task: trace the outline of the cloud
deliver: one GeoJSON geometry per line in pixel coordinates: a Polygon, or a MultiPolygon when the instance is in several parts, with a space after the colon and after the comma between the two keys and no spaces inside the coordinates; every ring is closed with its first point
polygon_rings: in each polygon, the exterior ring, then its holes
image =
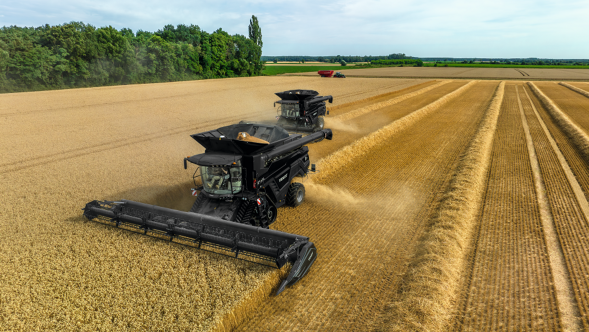
{"type": "Polygon", "coordinates": [[[400,52],[417,56],[492,57],[525,57],[582,58],[589,54],[589,43],[580,43],[573,31],[588,31],[589,23],[584,17],[589,10],[589,2],[573,1],[564,6],[559,2],[546,0],[532,1],[483,0],[479,1],[451,0],[443,2],[428,0],[417,2],[413,1],[345,0],[335,2],[302,0],[296,2],[281,0],[257,0],[204,2],[200,1],[168,0],[163,2],[158,0],[132,1],[104,0],[99,2],[87,0],[32,0],[28,1],[4,0],[0,6],[0,25],[37,26],[45,24],[60,24],[72,21],[82,21],[98,27],[110,25],[119,29],[125,27],[136,30],[156,31],[167,24],[196,24],[209,33],[221,28],[229,33],[247,35],[250,16],[255,14],[259,19],[264,41],[263,55],[382,55],[400,52]]]}

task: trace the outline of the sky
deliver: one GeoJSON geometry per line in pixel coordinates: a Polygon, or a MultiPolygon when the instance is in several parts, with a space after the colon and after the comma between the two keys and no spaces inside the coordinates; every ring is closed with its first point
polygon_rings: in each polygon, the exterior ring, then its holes
{"type": "Polygon", "coordinates": [[[129,28],[133,30],[157,31],[167,24],[193,24],[210,33],[220,28],[231,34],[248,35],[249,20],[253,14],[258,18],[263,36],[263,55],[383,55],[398,53],[420,57],[536,58],[589,59],[589,1],[557,1],[523,0],[465,1],[461,0],[435,1],[412,1],[342,0],[338,1],[302,0],[181,1],[177,0],[1,0],[0,5],[0,26],[40,26],[46,24],[55,25],[77,20],[98,27],[112,26],[118,29],[129,28]]]}

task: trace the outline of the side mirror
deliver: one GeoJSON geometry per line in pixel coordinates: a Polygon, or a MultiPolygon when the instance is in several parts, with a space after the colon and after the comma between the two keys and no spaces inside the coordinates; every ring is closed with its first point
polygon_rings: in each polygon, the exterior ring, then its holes
{"type": "Polygon", "coordinates": [[[329,110],[327,110],[326,114],[329,115],[329,110]]]}
{"type": "Polygon", "coordinates": [[[187,161],[185,157],[184,160],[184,169],[187,169],[187,161]]]}
{"type": "Polygon", "coordinates": [[[316,172],[316,166],[317,165],[313,164],[311,166],[311,172],[316,172]]]}

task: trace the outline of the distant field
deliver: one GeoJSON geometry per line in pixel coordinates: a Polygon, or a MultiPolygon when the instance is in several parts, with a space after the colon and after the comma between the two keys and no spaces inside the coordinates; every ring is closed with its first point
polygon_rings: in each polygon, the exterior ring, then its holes
{"type": "Polygon", "coordinates": [[[321,70],[334,70],[338,71],[341,69],[353,69],[348,67],[349,66],[344,67],[340,65],[336,66],[332,65],[312,66],[304,65],[286,65],[278,66],[268,66],[263,70],[262,74],[270,76],[275,75],[288,73],[292,73],[315,72],[321,70]]]}
{"type": "MultiPolygon", "coordinates": [[[[300,66],[340,66],[342,65],[338,62],[334,63],[316,62],[307,62],[303,63],[293,62],[279,62],[275,63],[271,62],[266,62],[265,65],[268,66],[289,66],[293,65],[300,66]]],[[[347,66],[354,66],[360,64],[364,64],[367,62],[359,62],[357,63],[347,63],[347,66]]]]}
{"type": "Polygon", "coordinates": [[[314,62],[307,62],[303,63],[295,62],[280,62],[274,63],[270,61],[265,63],[266,66],[270,65],[275,66],[288,66],[292,65],[315,66],[340,66],[340,62],[336,63],[314,62]]]}
{"type": "MultiPolygon", "coordinates": [[[[347,67],[340,67],[338,71],[341,71],[347,77],[377,77],[400,78],[436,78],[459,79],[493,79],[540,80],[566,80],[589,81],[589,70],[583,69],[567,69],[561,68],[557,69],[549,68],[502,68],[498,67],[492,68],[454,67],[439,67],[385,67],[377,68],[347,67]]],[[[300,71],[296,73],[292,72],[286,75],[296,75],[313,76],[317,73],[309,73],[300,71]]],[[[289,68],[287,67],[276,67],[279,68],[289,68]]]]}
{"type": "MultiPolygon", "coordinates": [[[[485,68],[539,68],[546,69],[550,68],[555,69],[589,69],[589,66],[562,66],[552,65],[554,66],[546,65],[520,65],[512,64],[514,65],[506,64],[489,64],[477,63],[473,64],[455,63],[447,63],[448,67],[462,67],[485,68]]],[[[434,67],[435,62],[424,62],[424,67],[434,67]]],[[[438,67],[442,66],[442,67],[446,65],[446,63],[441,63],[443,64],[438,63],[438,67]]]]}

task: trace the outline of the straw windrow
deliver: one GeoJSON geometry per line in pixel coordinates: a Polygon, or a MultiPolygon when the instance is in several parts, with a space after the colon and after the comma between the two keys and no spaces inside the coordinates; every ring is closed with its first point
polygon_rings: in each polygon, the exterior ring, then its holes
{"type": "Polygon", "coordinates": [[[414,124],[424,117],[454,98],[459,96],[476,83],[476,81],[471,81],[458,89],[415,111],[370,134],[359,139],[353,143],[338,150],[326,157],[318,161],[317,166],[322,171],[313,177],[315,181],[319,181],[336,173],[354,158],[358,158],[385,139],[414,124]]]}
{"type": "Polygon", "coordinates": [[[419,87],[423,85],[427,85],[435,82],[435,80],[430,80],[416,84],[410,84],[406,87],[399,90],[395,90],[381,94],[377,94],[366,98],[354,100],[352,101],[336,105],[327,106],[327,110],[331,111],[335,111],[340,109],[349,107],[355,105],[368,102],[385,97],[391,96],[395,94],[404,93],[409,89],[413,89],[419,87]]]}
{"type": "Polygon", "coordinates": [[[559,84],[570,89],[571,90],[576,92],[589,98],[589,92],[585,90],[579,88],[564,82],[560,82],[559,84]]]}
{"type": "Polygon", "coordinates": [[[348,120],[379,109],[396,104],[400,102],[424,93],[451,82],[450,80],[446,80],[426,87],[413,92],[401,95],[395,98],[390,99],[385,101],[373,104],[333,117],[333,118],[341,121],[348,120]]]}
{"type": "Polygon", "coordinates": [[[527,82],[531,89],[558,125],[580,151],[582,156],[585,161],[589,162],[589,135],[582,129],[567,115],[533,83],[531,82],[527,82]]]}
{"type": "Polygon", "coordinates": [[[472,238],[486,185],[486,177],[490,165],[492,144],[503,99],[505,82],[501,82],[497,88],[494,96],[474,137],[469,146],[461,157],[456,171],[443,197],[438,209],[433,215],[429,228],[420,242],[418,250],[405,275],[398,300],[391,304],[383,317],[383,325],[387,330],[402,331],[442,331],[446,329],[455,311],[462,276],[465,270],[468,254],[469,243],[472,238]]]}

